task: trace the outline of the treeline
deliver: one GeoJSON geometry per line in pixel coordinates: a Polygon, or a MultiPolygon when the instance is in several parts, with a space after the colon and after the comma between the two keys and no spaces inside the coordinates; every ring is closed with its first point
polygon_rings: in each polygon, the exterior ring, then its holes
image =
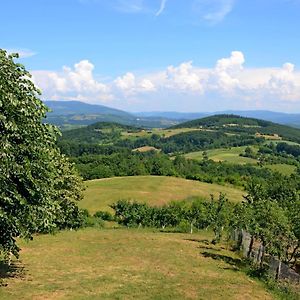
{"type": "Polygon", "coordinates": [[[251,177],[255,177],[262,181],[275,175],[269,170],[265,168],[260,168],[250,165],[225,164],[220,162],[215,162],[211,160],[207,160],[199,161],[187,159],[182,156],[177,156],[173,159],[166,155],[152,151],[143,153],[127,151],[128,152],[114,153],[110,155],[89,155],[73,158],[72,160],[81,175],[86,180],[119,176],[155,175],[168,176],[175,176],[212,183],[224,184],[226,183],[243,186],[248,182],[251,177]]]}
{"type": "Polygon", "coordinates": [[[295,185],[287,179],[279,178],[260,185],[252,181],[247,187],[248,194],[243,203],[233,204],[226,199],[225,195],[221,194],[215,202],[213,198],[209,201],[201,199],[197,199],[191,202],[173,202],[167,205],[160,207],[151,207],[146,204],[121,200],[111,206],[115,211],[115,218],[119,223],[129,227],[135,227],[139,226],[163,228],[170,227],[188,230],[192,233],[194,228],[200,229],[209,228],[213,230],[215,235],[213,241],[215,243],[221,240],[223,232],[231,233],[234,230],[244,230],[251,235],[251,241],[249,251],[249,256],[256,242],[262,243],[263,248],[259,267],[263,268],[265,253],[274,256],[292,266],[295,267],[300,257],[300,209],[299,186],[295,185]]]}
{"type": "Polygon", "coordinates": [[[225,195],[221,194],[216,202],[212,196],[210,201],[199,198],[189,202],[184,201],[178,202],[172,202],[161,207],[152,207],[144,203],[132,202],[125,200],[120,200],[111,206],[115,212],[115,219],[122,225],[130,227],[137,227],[137,226],[162,228],[163,229],[170,227],[177,227],[189,231],[193,234],[193,228],[202,229],[211,227],[215,233],[214,242],[218,242],[221,238],[224,226],[227,227],[231,218],[234,209],[234,205],[228,201],[225,195]]]}
{"type": "Polygon", "coordinates": [[[107,132],[97,131],[88,132],[87,128],[78,129],[73,131],[64,133],[64,135],[58,142],[59,147],[63,153],[69,156],[80,156],[84,154],[106,154],[114,152],[119,152],[123,149],[134,149],[145,146],[151,146],[156,148],[167,154],[181,153],[218,148],[243,146],[248,145],[254,145],[262,143],[263,139],[255,137],[254,135],[243,134],[239,135],[228,135],[224,132],[206,131],[192,131],[178,134],[168,137],[161,136],[157,134],[153,134],[148,136],[136,138],[121,138],[120,129],[112,127],[111,131],[107,132]],[[87,133],[86,137],[84,133],[87,133]]]}

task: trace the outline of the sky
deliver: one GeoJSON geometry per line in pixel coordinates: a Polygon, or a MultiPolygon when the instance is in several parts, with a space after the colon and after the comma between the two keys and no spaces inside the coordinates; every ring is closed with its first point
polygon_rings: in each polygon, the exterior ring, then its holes
{"type": "Polygon", "coordinates": [[[42,91],[42,100],[77,100],[89,103],[105,105],[133,112],[144,111],[165,111],[202,112],[232,110],[267,110],[300,113],[300,0],[1,0],[0,34],[0,48],[5,49],[9,52],[17,52],[21,55],[18,60],[29,70],[35,83],[42,91]]]}

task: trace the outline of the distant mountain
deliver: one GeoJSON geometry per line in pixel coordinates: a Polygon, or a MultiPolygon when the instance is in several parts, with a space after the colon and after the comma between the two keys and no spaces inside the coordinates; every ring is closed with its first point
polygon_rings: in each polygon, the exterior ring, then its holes
{"type": "Polygon", "coordinates": [[[85,103],[78,101],[45,101],[45,104],[51,109],[53,114],[56,115],[71,115],[80,114],[78,115],[89,114],[94,115],[99,114],[112,115],[129,117],[133,118],[135,117],[131,114],[127,112],[120,110],[101,105],[96,105],[85,103]]]}
{"type": "Polygon", "coordinates": [[[189,113],[175,112],[169,111],[171,112],[158,112],[152,111],[154,112],[143,112],[135,113],[135,115],[142,117],[158,117],[171,119],[176,120],[190,120],[204,117],[213,114],[211,113],[204,113],[206,112],[200,113],[202,112],[196,113],[189,113]]]}
{"type": "Polygon", "coordinates": [[[76,128],[92,124],[98,122],[115,122],[126,125],[130,125],[149,128],[153,127],[164,128],[168,127],[187,121],[217,114],[231,114],[266,120],[278,123],[300,128],[300,114],[293,114],[260,110],[238,111],[206,112],[187,113],[175,112],[149,112],[131,113],[101,105],[94,105],[76,101],[45,101],[45,104],[53,111],[47,114],[47,122],[58,125],[62,130],[76,128]]]}
{"type": "Polygon", "coordinates": [[[147,117],[137,116],[127,112],[101,105],[94,105],[76,101],[45,101],[45,103],[51,110],[51,112],[47,114],[46,122],[59,126],[63,130],[67,130],[89,125],[98,122],[112,122],[140,127],[153,128],[163,128],[171,126],[186,120],[177,120],[165,118],[159,116],[147,117]]]}
{"type": "Polygon", "coordinates": [[[295,127],[300,127],[300,114],[294,114],[268,111],[264,110],[253,110],[243,111],[227,110],[229,111],[207,112],[192,113],[170,112],[144,112],[136,113],[137,116],[152,117],[164,117],[169,119],[180,120],[178,119],[185,120],[191,120],[208,116],[219,114],[231,114],[260,119],[271,121],[276,123],[289,125],[295,127]]]}

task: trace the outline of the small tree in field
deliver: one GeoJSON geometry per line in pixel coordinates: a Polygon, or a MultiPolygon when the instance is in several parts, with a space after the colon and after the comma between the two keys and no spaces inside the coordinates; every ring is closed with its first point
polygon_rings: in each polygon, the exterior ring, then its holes
{"type": "Polygon", "coordinates": [[[59,133],[58,129],[51,125],[42,123],[48,109],[38,97],[40,93],[30,79],[31,75],[27,72],[23,66],[14,62],[18,55],[8,55],[5,51],[0,49],[0,252],[5,254],[12,253],[17,257],[19,249],[15,242],[17,237],[31,238],[32,233],[39,231],[48,232],[55,228],[72,227],[72,222],[77,222],[80,215],[75,202],[81,198],[81,181],[74,171],[73,167],[65,157],[61,155],[56,146],[56,138],[59,133]]]}

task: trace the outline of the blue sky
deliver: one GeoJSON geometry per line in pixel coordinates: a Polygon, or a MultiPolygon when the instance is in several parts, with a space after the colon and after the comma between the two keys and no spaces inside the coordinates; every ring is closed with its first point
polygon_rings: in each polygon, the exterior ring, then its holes
{"type": "Polygon", "coordinates": [[[103,104],[131,111],[169,110],[186,111],[213,111],[231,109],[266,109],[278,111],[300,112],[300,0],[117,0],[5,0],[2,4],[0,23],[1,47],[10,51],[18,51],[22,56],[20,60],[32,73],[35,82],[43,90],[43,99],[64,100],[77,99],[85,102],[103,104]]]}

